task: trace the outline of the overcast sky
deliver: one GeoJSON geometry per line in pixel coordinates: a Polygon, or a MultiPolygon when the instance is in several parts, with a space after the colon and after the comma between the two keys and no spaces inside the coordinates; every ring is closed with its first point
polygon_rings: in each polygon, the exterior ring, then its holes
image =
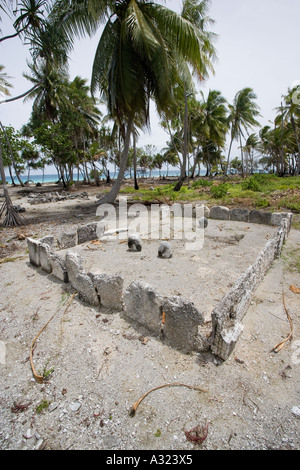
{"type": "MultiPolygon", "coordinates": [[[[219,90],[228,101],[232,102],[236,93],[244,87],[251,87],[257,95],[257,102],[261,109],[260,124],[265,125],[274,120],[275,108],[279,106],[283,95],[292,84],[300,80],[300,29],[299,25],[300,15],[300,0],[211,0],[210,17],[216,21],[212,29],[218,36],[215,46],[217,50],[218,61],[214,64],[215,74],[201,87],[206,95],[210,89],[219,90]]],[[[28,47],[22,45],[20,39],[16,38],[0,43],[0,64],[4,65],[6,73],[11,77],[10,81],[13,85],[12,96],[16,96],[30,88],[31,84],[21,74],[28,70],[26,60],[30,58],[28,47]]],[[[70,79],[78,75],[90,80],[92,65],[97,43],[97,36],[93,38],[77,41],[70,62],[70,79]]],[[[15,102],[0,105],[0,118],[4,125],[11,125],[18,129],[27,122],[31,109],[31,102],[24,103],[20,100],[15,102]]],[[[151,142],[159,150],[166,145],[167,136],[157,123],[155,112],[153,110],[151,121],[151,132],[140,136],[138,143],[139,147],[151,142]]],[[[2,14],[1,26],[3,36],[12,32],[10,20],[2,14]]],[[[165,3],[167,7],[177,11],[181,11],[181,0],[165,0],[157,3],[165,3]]]]}

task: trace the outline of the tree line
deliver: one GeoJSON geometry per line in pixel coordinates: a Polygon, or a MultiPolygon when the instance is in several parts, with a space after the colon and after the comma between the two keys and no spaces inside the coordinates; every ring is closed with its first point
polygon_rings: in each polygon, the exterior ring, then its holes
{"type": "Polygon", "coordinates": [[[261,116],[254,90],[248,87],[238,91],[232,103],[228,102],[219,90],[210,90],[206,96],[196,88],[214,72],[213,64],[217,54],[214,45],[215,35],[210,29],[214,21],[209,15],[210,0],[183,0],[181,13],[177,13],[155,2],[136,0],[74,0],[22,0],[14,2],[6,0],[0,6],[0,15],[10,15],[15,33],[0,39],[5,45],[15,36],[29,47],[31,60],[24,75],[32,86],[20,96],[10,97],[11,89],[9,79],[2,65],[0,69],[0,92],[7,95],[1,104],[19,99],[32,100],[32,110],[29,122],[17,131],[1,122],[0,142],[3,164],[21,185],[20,175],[31,168],[43,168],[50,163],[54,165],[64,186],[68,186],[74,179],[74,172],[81,174],[84,180],[98,183],[101,176],[110,181],[109,168],[114,165],[118,175],[109,191],[99,202],[113,202],[117,196],[126,172],[132,169],[137,190],[136,168],[161,169],[164,165],[179,166],[180,176],[173,189],[178,192],[187,177],[193,178],[199,173],[200,165],[205,165],[207,177],[219,171],[226,176],[235,169],[244,175],[253,172],[260,166],[279,175],[298,175],[300,171],[300,114],[298,88],[288,90],[277,110],[273,125],[262,126],[259,122],[261,116]],[[78,76],[71,80],[68,68],[68,58],[77,38],[99,34],[99,41],[94,59],[90,88],[87,79],[78,76]],[[138,148],[138,135],[150,126],[149,101],[155,103],[162,127],[168,135],[167,146],[158,153],[154,147],[138,148]],[[238,144],[240,155],[232,157],[233,142],[238,144]]]}

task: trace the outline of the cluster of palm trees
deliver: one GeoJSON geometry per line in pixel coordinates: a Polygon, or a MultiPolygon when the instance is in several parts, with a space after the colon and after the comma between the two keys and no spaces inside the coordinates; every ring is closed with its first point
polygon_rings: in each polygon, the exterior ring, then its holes
{"type": "MultiPolygon", "coordinates": [[[[115,202],[129,162],[131,141],[133,145],[133,164],[136,168],[136,138],[150,123],[150,101],[154,102],[163,126],[170,138],[168,146],[161,157],[156,156],[158,168],[163,161],[178,162],[180,169],[180,178],[174,189],[179,190],[188,174],[193,177],[200,163],[205,163],[209,175],[214,164],[221,164],[223,173],[228,174],[233,142],[237,141],[241,151],[241,171],[246,172],[248,163],[254,162],[254,153],[259,150],[264,153],[267,166],[273,165],[278,174],[283,174],[293,166],[295,172],[299,173],[299,109],[287,97],[274,124],[274,129],[267,127],[261,129],[259,135],[249,133],[258,125],[259,110],[254,92],[250,87],[237,92],[233,104],[228,104],[220,91],[212,90],[198,101],[195,83],[207,79],[212,72],[215,56],[214,35],[208,28],[214,22],[209,16],[209,0],[183,0],[181,13],[177,13],[162,5],[149,0],[19,0],[3,0],[0,6],[0,15],[11,13],[15,34],[0,38],[2,43],[17,35],[30,48],[31,60],[26,77],[33,86],[20,96],[7,98],[0,103],[23,98],[33,101],[30,121],[23,129],[23,133],[34,140],[55,165],[64,184],[71,180],[74,168],[80,168],[88,180],[87,157],[96,170],[95,161],[102,161],[103,167],[107,167],[108,156],[113,154],[119,170],[113,187],[99,203],[115,202]],[[75,39],[86,35],[90,36],[100,34],[92,70],[91,87],[87,87],[87,80],[77,77],[71,81],[68,72],[68,57],[74,46],[75,39]],[[107,105],[107,115],[101,122],[100,103],[107,105]],[[228,154],[224,156],[228,134],[230,138],[228,154]],[[111,133],[107,131],[106,120],[113,123],[111,133]]],[[[0,92],[9,93],[9,79],[0,68],[0,92]]]]}

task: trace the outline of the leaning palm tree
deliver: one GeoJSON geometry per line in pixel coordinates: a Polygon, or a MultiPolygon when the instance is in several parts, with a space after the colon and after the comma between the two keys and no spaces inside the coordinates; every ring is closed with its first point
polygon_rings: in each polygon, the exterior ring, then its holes
{"type": "MultiPolygon", "coordinates": [[[[5,200],[0,208],[0,218],[6,211],[6,213],[3,225],[6,226],[10,226],[25,225],[26,221],[15,209],[10,198],[7,186],[6,181],[4,166],[2,155],[2,145],[0,139],[0,175],[3,187],[4,194],[5,200]]],[[[5,73],[1,73],[0,76],[0,93],[4,93],[5,95],[9,95],[9,89],[8,89],[11,85],[7,81],[7,77],[5,73]]],[[[3,66],[0,67],[1,72],[3,71],[3,66]]],[[[0,123],[2,130],[3,128],[1,121],[0,123]]],[[[7,139],[7,135],[5,134],[5,135],[7,139]]],[[[9,145],[9,141],[7,140],[7,141],[9,145]]]]}
{"type": "Polygon", "coordinates": [[[117,179],[112,189],[99,203],[114,202],[118,194],[126,170],[130,140],[134,125],[149,126],[149,103],[151,99],[155,102],[158,114],[171,112],[174,101],[173,86],[178,79],[180,66],[184,63],[188,64],[201,75],[204,65],[199,29],[182,16],[163,6],[147,0],[122,0],[116,1],[92,0],[80,1],[57,0],[54,6],[54,13],[62,12],[62,25],[71,37],[85,33],[94,35],[102,21],[106,21],[97,49],[93,66],[91,85],[93,94],[100,92],[101,97],[106,100],[108,111],[119,124],[123,136],[124,146],[117,179]]]}
{"type": "Polygon", "coordinates": [[[243,155],[241,139],[243,135],[243,130],[247,132],[251,128],[259,126],[259,122],[255,119],[260,115],[258,106],[255,102],[257,97],[252,88],[244,88],[238,92],[235,96],[233,104],[228,106],[230,112],[229,116],[230,132],[231,137],[225,173],[227,175],[229,165],[232,146],[234,140],[239,140],[242,158],[242,174],[243,172],[243,155]]]}

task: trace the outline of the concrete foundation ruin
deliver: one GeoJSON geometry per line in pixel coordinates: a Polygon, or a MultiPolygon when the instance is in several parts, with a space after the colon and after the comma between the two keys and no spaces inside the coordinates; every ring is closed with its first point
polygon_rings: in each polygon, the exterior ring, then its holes
{"type": "Polygon", "coordinates": [[[275,228],[274,236],[266,242],[264,248],[258,253],[253,263],[244,271],[212,310],[209,330],[205,324],[203,315],[193,302],[181,295],[162,295],[148,283],[134,280],[124,289],[124,275],[108,273],[85,272],[83,256],[75,251],[75,247],[105,235],[105,226],[100,223],[91,223],[81,227],[74,231],[62,234],[59,240],[55,241],[53,237],[45,237],[39,240],[28,238],[29,261],[34,267],[42,269],[45,273],[50,274],[62,282],[70,284],[76,290],[83,301],[90,305],[120,312],[123,317],[138,328],[142,327],[165,343],[185,353],[210,351],[224,362],[230,356],[243,330],[243,319],[249,307],[253,293],[261,282],[276,258],[280,257],[282,247],[290,231],[292,220],[292,213],[270,213],[256,210],[238,209],[230,209],[217,205],[204,213],[209,219],[246,222],[253,224],[264,224],[275,228]]]}

